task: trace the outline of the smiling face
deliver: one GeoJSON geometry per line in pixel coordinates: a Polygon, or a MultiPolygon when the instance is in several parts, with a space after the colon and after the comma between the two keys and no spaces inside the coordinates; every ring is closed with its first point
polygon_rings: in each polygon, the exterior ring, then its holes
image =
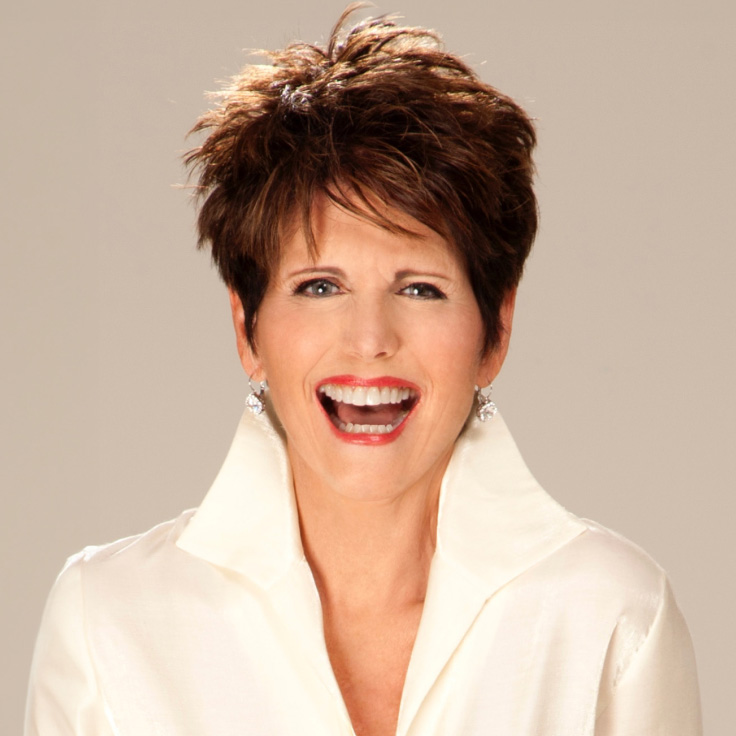
{"type": "Polygon", "coordinates": [[[505,355],[513,308],[513,293],[505,301],[501,316],[506,328],[503,339],[490,354],[482,355],[485,326],[463,265],[441,236],[400,212],[387,209],[392,220],[416,233],[418,237],[390,233],[321,199],[314,212],[314,228],[319,250],[316,260],[310,257],[303,232],[299,229],[283,243],[282,256],[256,316],[255,353],[246,342],[241,301],[231,292],[234,321],[243,368],[256,380],[268,380],[273,405],[287,435],[287,446],[296,486],[317,484],[353,498],[392,498],[412,488],[438,487],[456,440],[472,408],[474,385],[485,385],[496,376],[505,355]]]}

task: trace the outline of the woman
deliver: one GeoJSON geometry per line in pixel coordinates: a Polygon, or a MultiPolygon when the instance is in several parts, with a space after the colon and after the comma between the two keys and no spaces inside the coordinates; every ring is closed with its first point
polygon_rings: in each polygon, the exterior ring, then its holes
{"type": "Polygon", "coordinates": [[[536,230],[536,204],[532,189],[534,130],[524,111],[439,47],[435,34],[379,19],[358,25],[342,37],[343,15],[325,50],[299,43],[273,54],[273,65],[247,67],[195,128],[209,136],[187,159],[200,175],[200,241],[209,246],[229,291],[239,356],[253,388],[230,452],[202,506],[147,533],[71,557],[52,592],[37,643],[28,708],[26,734],[358,734],[644,735],[699,734],[698,696],[689,636],[663,573],[640,549],[592,522],[578,520],[555,503],[530,476],[488,394],[506,355],[518,282],[536,230]]]}

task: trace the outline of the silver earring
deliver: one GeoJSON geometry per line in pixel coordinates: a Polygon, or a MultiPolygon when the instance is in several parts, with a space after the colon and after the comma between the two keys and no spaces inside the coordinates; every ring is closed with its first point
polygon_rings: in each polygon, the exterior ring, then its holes
{"type": "Polygon", "coordinates": [[[476,415],[481,422],[486,422],[494,417],[498,410],[496,405],[491,399],[491,395],[493,386],[490,383],[488,387],[482,388],[476,386],[476,415]]]}
{"type": "Polygon", "coordinates": [[[251,390],[245,401],[245,404],[248,410],[255,415],[259,415],[263,412],[265,407],[264,400],[264,396],[267,386],[266,382],[256,382],[254,386],[253,380],[249,376],[249,385],[251,390]]]}

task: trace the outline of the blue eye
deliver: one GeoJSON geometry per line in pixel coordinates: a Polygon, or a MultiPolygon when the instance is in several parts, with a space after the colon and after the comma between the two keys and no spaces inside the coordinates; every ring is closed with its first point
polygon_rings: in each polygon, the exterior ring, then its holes
{"type": "Polygon", "coordinates": [[[300,294],[317,298],[335,295],[340,293],[339,287],[330,280],[319,278],[306,281],[298,285],[294,291],[295,294],[300,294]]]}
{"type": "Polygon", "coordinates": [[[421,283],[413,283],[403,288],[399,293],[417,299],[425,299],[429,300],[434,299],[445,299],[446,297],[444,293],[434,285],[420,282],[421,283]]]}

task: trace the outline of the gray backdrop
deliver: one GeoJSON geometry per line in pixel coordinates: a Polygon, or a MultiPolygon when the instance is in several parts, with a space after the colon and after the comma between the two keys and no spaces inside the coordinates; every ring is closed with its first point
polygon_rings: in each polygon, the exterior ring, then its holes
{"type": "MultiPolygon", "coordinates": [[[[730,2],[537,0],[532,2],[399,0],[380,9],[404,12],[407,22],[438,28],[451,49],[467,55],[485,79],[515,97],[539,120],[540,145],[538,157],[542,228],[520,292],[510,357],[496,386],[496,398],[536,477],[568,508],[623,533],[649,551],[667,569],[695,640],[708,734],[726,733],[733,723],[734,643],[734,387],[734,205],[736,25],[730,2]]],[[[83,546],[137,533],[198,503],[218,469],[241,411],[246,385],[235,352],[226,296],[205,255],[194,251],[193,209],[181,184],[184,135],[206,104],[203,94],[246,62],[245,48],[278,46],[295,37],[322,39],[344,5],[342,0],[253,2],[228,0],[170,3],[144,0],[45,2],[0,10],[2,136],[0,140],[0,292],[2,325],[2,653],[0,733],[19,733],[32,646],[46,594],[65,557],[83,546]]]]}

